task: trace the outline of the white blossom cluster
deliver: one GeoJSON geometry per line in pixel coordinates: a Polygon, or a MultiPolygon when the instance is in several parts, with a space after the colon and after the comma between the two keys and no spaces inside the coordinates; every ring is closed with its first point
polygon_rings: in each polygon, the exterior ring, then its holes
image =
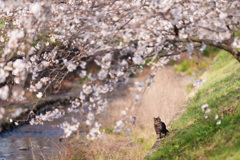
{"type": "Polygon", "coordinates": [[[23,95],[25,95],[25,91],[21,89],[23,88],[15,86],[12,88],[12,94],[11,98],[13,98],[10,100],[14,101],[12,100],[22,101],[26,100],[26,97],[23,95]]]}
{"type": "MultiPolygon", "coordinates": [[[[206,114],[210,113],[211,109],[210,109],[208,104],[205,104],[201,106],[203,112],[206,112],[204,113],[206,114]]],[[[221,124],[221,120],[219,120],[218,121],[219,117],[216,113],[215,117],[215,121],[216,119],[217,121],[216,124],[219,125],[221,124]]],[[[208,115],[206,115],[205,116],[205,119],[208,119],[208,115]]]]}
{"type": "Polygon", "coordinates": [[[238,37],[235,37],[234,40],[233,44],[232,42],[232,47],[236,48],[240,48],[240,41],[238,37]]]}
{"type": "Polygon", "coordinates": [[[39,90],[44,86],[42,85],[46,85],[47,83],[50,79],[51,78],[45,77],[42,78],[34,85],[31,84],[29,88],[29,91],[32,92],[37,92],[39,90]]]}
{"type": "Polygon", "coordinates": [[[71,123],[70,123],[66,121],[59,125],[59,127],[63,129],[64,131],[64,135],[61,137],[66,138],[68,138],[72,133],[77,131],[80,125],[80,124],[76,119],[72,118],[72,119],[71,123]]]}
{"type": "Polygon", "coordinates": [[[91,140],[95,139],[98,134],[98,137],[104,136],[103,135],[99,130],[101,126],[102,125],[98,123],[95,118],[95,114],[101,114],[108,105],[108,103],[107,99],[103,99],[101,96],[101,94],[105,94],[109,92],[113,89],[111,85],[106,85],[108,84],[102,85],[91,85],[83,84],[81,93],[80,94],[79,98],[75,99],[72,103],[71,107],[69,108],[68,109],[69,112],[73,112],[74,111],[79,112],[79,107],[82,114],[82,115],[86,115],[86,122],[85,122],[88,127],[91,127],[89,134],[87,136],[89,140],[91,140]]]}
{"type": "Polygon", "coordinates": [[[0,74],[1,76],[0,81],[1,83],[5,81],[8,76],[11,75],[8,73],[12,72],[11,73],[14,77],[14,81],[17,85],[18,84],[25,79],[26,68],[27,66],[25,61],[21,59],[18,59],[13,62],[11,61],[6,64],[1,64],[0,62],[0,74]]]}
{"type": "Polygon", "coordinates": [[[118,120],[120,121],[117,121],[115,127],[114,125],[114,129],[113,132],[117,132],[117,133],[122,131],[122,130],[125,125],[125,124],[122,120],[118,120]]]}
{"type": "Polygon", "coordinates": [[[38,92],[38,94],[36,94],[37,98],[42,98],[43,94],[42,92],[38,92]]]}
{"type": "MultiPolygon", "coordinates": [[[[122,49],[126,48],[133,53],[130,58],[136,66],[145,64],[145,59],[152,56],[156,58],[161,50],[166,49],[167,54],[171,53],[169,47],[163,47],[167,39],[174,39],[173,28],[175,27],[179,28],[179,37],[185,38],[198,35],[200,37],[216,40],[216,44],[230,36],[230,32],[224,24],[232,22],[237,23],[240,18],[232,16],[239,12],[235,8],[239,6],[239,2],[235,1],[228,5],[227,2],[222,0],[214,3],[210,0],[199,3],[193,2],[180,3],[172,1],[147,1],[143,3],[142,1],[121,1],[111,4],[111,1],[99,1],[95,4],[85,1],[81,3],[75,2],[59,4],[52,2],[37,2],[19,1],[14,3],[11,1],[5,2],[1,2],[1,14],[6,14],[10,16],[14,14],[14,24],[16,29],[10,30],[8,33],[9,28],[4,27],[2,32],[7,32],[6,37],[2,36],[1,39],[9,39],[4,49],[3,58],[7,57],[12,51],[16,51],[18,55],[26,55],[30,56],[30,61],[17,59],[13,64],[19,64],[19,68],[12,72],[15,76],[15,82],[18,83],[26,78],[24,74],[27,71],[32,72],[32,77],[34,81],[42,70],[50,66],[60,66],[61,60],[68,72],[73,72],[79,65],[84,70],[87,62],[78,62],[77,60],[66,58],[56,59],[57,51],[56,47],[51,52],[46,52],[41,56],[33,54],[39,50],[44,45],[49,46],[51,42],[60,42],[69,48],[71,37],[76,37],[72,42],[70,47],[75,48],[79,48],[76,46],[81,46],[80,50],[86,52],[87,55],[92,56],[103,50],[107,50],[106,54],[95,59],[95,62],[102,68],[97,76],[99,80],[105,80],[110,72],[112,76],[123,76],[124,72],[120,69],[114,72],[108,70],[112,64],[113,55],[109,50],[110,48],[118,48],[122,49]],[[37,40],[37,36],[43,33],[41,29],[45,29],[44,25],[49,25],[48,30],[43,31],[50,34],[50,42],[46,40],[46,44],[42,44],[43,42],[37,40]],[[102,6],[91,15],[89,15],[89,10],[93,5],[102,6]],[[29,39],[29,43],[24,43],[20,40],[24,38],[29,39]],[[221,30],[220,35],[210,29],[221,30]],[[32,46],[28,45],[36,41],[38,45],[32,46]],[[183,21],[191,22],[184,26],[183,21]],[[136,40],[135,45],[129,42],[136,40]],[[229,19],[230,14],[233,18],[229,19]],[[225,7],[229,8],[226,11],[225,7]],[[119,43],[114,43],[119,40],[119,43]],[[45,12],[47,10],[52,12],[45,12]]],[[[194,43],[186,43],[186,49],[190,54],[194,49],[194,43]]],[[[168,58],[160,58],[156,66],[162,66],[168,62],[168,58]]],[[[3,74],[1,81],[5,81],[9,73],[2,67],[0,73],[3,74]]],[[[128,65],[127,60],[122,60],[122,65],[128,65]]],[[[87,73],[83,70],[81,76],[84,77],[87,73]]]]}
{"type": "MultiPolygon", "coordinates": [[[[100,126],[95,120],[95,115],[102,113],[108,104],[102,95],[112,91],[116,86],[128,83],[130,74],[142,73],[144,65],[150,65],[153,70],[163,67],[169,62],[170,58],[176,59],[183,52],[188,52],[190,56],[198,50],[203,52],[207,45],[215,46],[230,52],[234,49],[239,48],[239,41],[237,37],[233,39],[234,33],[239,31],[240,17],[240,0],[203,0],[188,1],[180,0],[147,0],[143,1],[137,0],[126,1],[122,0],[115,1],[109,0],[88,1],[84,0],[77,1],[71,0],[65,0],[63,4],[56,1],[7,0],[9,1],[0,1],[0,15],[1,19],[0,26],[0,100],[7,100],[12,99],[23,100],[26,92],[33,92],[38,98],[42,98],[48,87],[59,87],[66,76],[70,74],[76,74],[85,80],[78,98],[73,101],[68,111],[74,111],[78,109],[88,117],[86,123],[95,128],[90,135],[92,139],[100,126]]],[[[137,83],[138,90],[142,90],[143,86],[152,87],[154,73],[149,75],[146,83],[137,83]]],[[[42,123],[42,119],[46,119],[60,116],[60,110],[51,117],[50,113],[46,117],[42,114],[35,122],[33,118],[32,123],[42,123]]],[[[124,122],[118,121],[116,130],[122,129],[124,122]]],[[[140,101],[141,97],[138,93],[134,99],[135,104],[140,101]]],[[[202,107],[205,112],[209,112],[208,107],[202,107]]],[[[126,116],[125,111],[121,115],[126,116]]]]}
{"type": "Polygon", "coordinates": [[[218,120],[216,123],[218,125],[222,124],[221,123],[221,120],[219,120],[218,121],[219,116],[217,114],[215,117],[215,120],[218,120]]]}
{"type": "Polygon", "coordinates": [[[65,115],[65,111],[57,109],[56,109],[52,111],[48,111],[44,114],[41,113],[40,115],[36,115],[36,117],[31,119],[29,122],[31,125],[43,124],[45,120],[46,121],[54,121],[52,120],[57,119],[64,115],[65,115]]]}
{"type": "MultiPolygon", "coordinates": [[[[204,111],[206,115],[207,114],[210,113],[211,109],[210,109],[208,104],[205,104],[201,106],[203,113],[204,111]]],[[[209,118],[207,117],[209,116],[205,115],[205,119],[209,118]]]]}
{"type": "Polygon", "coordinates": [[[5,86],[0,88],[0,98],[3,100],[7,100],[9,91],[9,88],[6,84],[5,86]]]}
{"type": "Polygon", "coordinates": [[[103,137],[105,132],[103,130],[101,133],[100,128],[102,125],[97,122],[96,121],[93,127],[92,127],[87,135],[87,139],[89,140],[93,140],[98,137],[98,138],[102,138],[103,137]]]}
{"type": "Polygon", "coordinates": [[[5,113],[5,109],[2,107],[0,107],[0,119],[3,119],[5,113]]]}

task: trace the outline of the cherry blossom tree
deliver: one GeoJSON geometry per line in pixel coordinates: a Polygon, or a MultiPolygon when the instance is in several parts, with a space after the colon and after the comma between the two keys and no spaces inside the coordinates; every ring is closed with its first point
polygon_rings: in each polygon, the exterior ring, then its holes
{"type": "MultiPolygon", "coordinates": [[[[127,84],[130,74],[141,72],[144,66],[151,66],[153,72],[167,64],[170,59],[176,59],[184,52],[188,52],[189,56],[203,52],[207,46],[213,46],[225,50],[231,54],[240,62],[240,41],[238,36],[240,19],[240,0],[123,0],[54,0],[50,1],[44,0],[2,0],[0,6],[0,100],[20,101],[24,99],[26,92],[32,92],[39,98],[46,96],[48,88],[52,86],[56,89],[60,87],[63,80],[70,74],[79,73],[80,78],[88,77],[82,86],[78,97],[73,101],[69,111],[79,110],[81,112],[86,112],[87,118],[86,124],[92,127],[88,136],[89,139],[94,139],[96,135],[101,135],[99,129],[102,125],[95,121],[95,115],[101,113],[107,105],[107,100],[102,98],[101,95],[110,92],[120,84],[127,84]],[[96,65],[96,69],[93,73],[87,69],[92,65],[96,65]],[[83,106],[87,106],[88,110],[82,110],[83,106]]],[[[55,111],[48,114],[52,119],[64,114],[55,111]]],[[[123,121],[118,121],[115,130],[119,132],[124,125],[123,121]]],[[[154,73],[149,76],[145,86],[151,86],[154,73]]],[[[37,121],[33,119],[29,122],[33,124],[48,118],[39,116],[37,121]]],[[[0,119],[4,114],[4,109],[0,109],[0,119]]],[[[80,126],[77,121],[75,126],[80,126]]]]}

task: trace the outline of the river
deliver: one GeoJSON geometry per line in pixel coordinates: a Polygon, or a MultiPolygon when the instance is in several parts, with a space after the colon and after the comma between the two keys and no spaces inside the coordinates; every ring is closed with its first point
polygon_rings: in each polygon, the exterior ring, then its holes
{"type": "Polygon", "coordinates": [[[11,131],[3,132],[5,133],[0,134],[0,160],[28,160],[37,159],[35,160],[42,159],[52,159],[60,153],[58,152],[64,152],[65,143],[59,140],[64,133],[63,129],[57,126],[65,121],[70,122],[73,116],[77,120],[82,121],[79,117],[79,113],[70,112],[66,114],[60,118],[49,122],[48,121],[41,125],[26,125],[16,128],[11,131]]]}

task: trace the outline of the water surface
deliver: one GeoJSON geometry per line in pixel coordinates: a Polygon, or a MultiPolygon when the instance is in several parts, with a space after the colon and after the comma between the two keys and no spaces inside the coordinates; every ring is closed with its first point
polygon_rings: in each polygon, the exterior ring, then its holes
{"type": "Polygon", "coordinates": [[[69,113],[64,116],[60,118],[50,122],[44,122],[44,125],[26,125],[16,128],[11,131],[5,132],[0,135],[0,160],[19,160],[46,159],[52,158],[57,155],[64,150],[64,142],[59,141],[59,139],[64,133],[63,129],[62,129],[57,126],[62,122],[67,121],[71,122],[72,116],[80,121],[79,113],[69,113]]]}

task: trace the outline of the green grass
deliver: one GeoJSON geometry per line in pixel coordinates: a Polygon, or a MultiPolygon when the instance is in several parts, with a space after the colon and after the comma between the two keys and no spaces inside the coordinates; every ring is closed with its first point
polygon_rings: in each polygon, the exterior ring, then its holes
{"type": "Polygon", "coordinates": [[[198,63],[198,59],[195,55],[193,58],[194,59],[185,59],[180,63],[174,64],[174,71],[177,73],[184,73],[188,75],[192,75],[196,73],[196,72],[200,72],[199,76],[200,75],[206,70],[211,63],[216,54],[219,52],[219,49],[214,47],[207,46],[205,50],[204,50],[202,54],[203,56],[200,57],[199,64],[198,63]]]}
{"type": "Polygon", "coordinates": [[[211,59],[209,58],[205,58],[204,60],[200,60],[200,62],[198,66],[197,63],[197,59],[189,59],[183,60],[180,64],[176,64],[174,65],[174,69],[176,73],[181,73],[183,72],[187,74],[188,75],[193,75],[193,73],[194,73],[198,70],[204,70],[202,71],[206,70],[206,69],[211,63],[211,59]]]}
{"type": "Polygon", "coordinates": [[[152,154],[148,159],[154,160],[155,159],[206,159],[221,160],[230,159],[234,160],[240,159],[240,99],[236,97],[240,96],[240,63],[236,60],[228,53],[222,51],[217,55],[217,59],[211,69],[207,74],[206,81],[193,98],[188,101],[187,109],[180,119],[173,122],[170,129],[170,133],[166,138],[162,140],[162,144],[158,151],[152,154]],[[204,104],[208,104],[211,111],[210,113],[206,114],[202,111],[201,106],[204,104]],[[221,124],[217,126],[216,122],[221,119],[221,124]],[[216,113],[219,117],[216,121],[215,119],[216,113]],[[204,119],[207,114],[208,118],[204,119]]]}

